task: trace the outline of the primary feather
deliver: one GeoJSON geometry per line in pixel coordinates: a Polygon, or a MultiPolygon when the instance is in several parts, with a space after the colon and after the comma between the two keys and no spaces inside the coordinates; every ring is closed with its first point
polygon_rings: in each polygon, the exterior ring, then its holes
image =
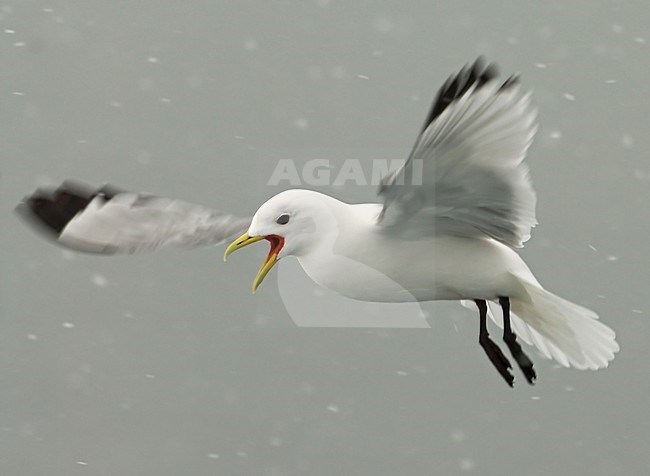
{"type": "Polygon", "coordinates": [[[513,247],[521,247],[530,236],[530,230],[536,224],[535,213],[536,196],[529,178],[528,169],[522,162],[536,131],[536,109],[531,105],[530,94],[522,93],[514,78],[501,83],[495,76],[496,67],[488,67],[483,71],[478,61],[471,69],[465,69],[442,89],[408,160],[402,168],[386,179],[379,192],[385,202],[379,225],[399,230],[404,234],[448,234],[464,236],[487,236],[513,247]]]}
{"type": "Polygon", "coordinates": [[[22,215],[50,234],[61,245],[79,251],[104,254],[151,251],[168,246],[186,248],[217,244],[235,236],[249,227],[250,218],[240,218],[191,203],[147,194],[122,191],[109,186],[94,190],[75,182],[66,182],[54,190],[47,188],[38,190],[19,205],[18,210],[22,215]]]}

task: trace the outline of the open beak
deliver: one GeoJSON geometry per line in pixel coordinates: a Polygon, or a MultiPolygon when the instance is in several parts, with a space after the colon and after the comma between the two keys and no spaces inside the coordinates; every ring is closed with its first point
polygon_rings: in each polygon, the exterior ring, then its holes
{"type": "Polygon", "coordinates": [[[225,251],[224,256],[224,261],[226,261],[228,256],[235,251],[248,245],[264,239],[270,242],[271,247],[264,263],[258,272],[253,282],[252,289],[253,293],[254,293],[272,267],[277,263],[278,259],[277,257],[284,244],[284,238],[277,235],[256,236],[250,237],[246,232],[244,234],[232,242],[225,251]]]}

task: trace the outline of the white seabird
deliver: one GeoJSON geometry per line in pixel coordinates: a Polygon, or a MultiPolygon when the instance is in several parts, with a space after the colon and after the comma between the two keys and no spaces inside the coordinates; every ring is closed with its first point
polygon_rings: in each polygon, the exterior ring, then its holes
{"type": "Polygon", "coordinates": [[[599,321],[596,313],[545,291],[515,250],[528,240],[535,221],[536,197],[523,161],[536,131],[536,112],[527,93],[521,91],[516,75],[500,82],[494,63],[486,66],[480,58],[449,78],[439,91],[405,166],[384,179],[379,192],[382,203],[348,204],[318,192],[298,189],[281,192],[264,203],[251,219],[239,218],[186,202],[104,187],[95,191],[67,182],[55,190],[36,190],[17,209],[50,232],[59,243],[71,249],[104,254],[149,251],[166,246],[191,247],[218,243],[243,232],[225,251],[224,259],[234,251],[264,238],[271,243],[269,254],[253,282],[253,292],[275,263],[287,256],[296,256],[305,272],[318,284],[354,299],[381,302],[448,300],[475,301],[480,313],[479,341],[490,360],[511,387],[514,381],[509,361],[488,335],[487,315],[503,327],[503,338],[529,383],[537,379],[533,366],[516,339],[517,335],[563,365],[583,369],[605,368],[619,349],[613,330],[599,321]],[[501,305],[503,318],[498,320],[490,313],[487,300],[501,305]]]}

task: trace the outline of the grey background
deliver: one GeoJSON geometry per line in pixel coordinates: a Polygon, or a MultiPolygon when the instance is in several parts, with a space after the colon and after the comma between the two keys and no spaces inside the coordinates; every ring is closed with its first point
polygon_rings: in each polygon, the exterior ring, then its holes
{"type": "MultiPolygon", "coordinates": [[[[150,0],[126,2],[48,0],[0,3],[1,210],[0,475],[23,475],[404,474],[639,475],[650,472],[648,251],[650,182],[648,131],[650,14],[647,1],[503,2],[290,1],[252,2],[150,0]],[[529,388],[518,373],[514,391],[503,383],[478,347],[476,314],[451,303],[424,303],[431,329],[325,329],[296,327],[282,305],[273,273],[254,297],[249,285],[267,249],[263,246],[247,248],[226,264],[221,261],[222,248],[105,258],[65,253],[25,228],[12,212],[16,203],[37,186],[73,177],[186,199],[245,215],[281,188],[265,186],[277,157],[286,154],[337,157],[405,157],[441,81],[480,53],[499,63],[503,72],[519,71],[539,106],[540,129],[528,160],[538,194],[538,226],[522,254],[547,288],[595,310],[617,331],[622,350],[609,368],[595,373],[563,369],[534,355],[540,379],[529,388]]],[[[322,190],[352,201],[372,200],[374,186],[322,190]]]]}

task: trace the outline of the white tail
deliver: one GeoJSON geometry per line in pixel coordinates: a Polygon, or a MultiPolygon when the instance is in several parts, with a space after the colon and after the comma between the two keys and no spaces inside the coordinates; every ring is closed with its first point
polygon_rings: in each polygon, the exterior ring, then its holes
{"type": "MultiPolygon", "coordinates": [[[[538,283],[521,282],[529,297],[511,298],[511,322],[513,330],[522,340],[538,348],[545,357],[554,359],[565,367],[572,366],[579,369],[597,369],[607,367],[619,348],[614,331],[599,321],[596,313],[566,300],[543,289],[538,283]]],[[[490,317],[500,326],[502,326],[501,312],[490,313],[490,317]]]]}

